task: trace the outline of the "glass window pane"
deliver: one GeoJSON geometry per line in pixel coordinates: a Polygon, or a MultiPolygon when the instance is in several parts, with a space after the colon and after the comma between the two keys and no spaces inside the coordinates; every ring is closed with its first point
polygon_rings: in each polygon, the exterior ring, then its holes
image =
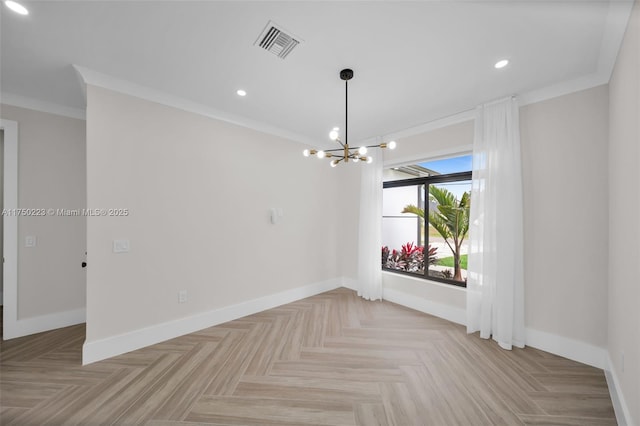
{"type": "Polygon", "coordinates": [[[435,254],[436,262],[429,265],[428,276],[446,279],[450,279],[460,282],[466,282],[467,272],[468,236],[471,180],[443,183],[429,184],[429,219],[428,242],[431,248],[436,250],[435,254]]]}
{"type": "Polygon", "coordinates": [[[424,219],[418,214],[424,211],[424,185],[416,185],[394,188],[384,188],[383,193],[382,244],[382,268],[400,270],[424,275],[424,258],[423,248],[425,239],[424,232],[424,219]],[[412,212],[402,213],[406,210],[412,212]]]}

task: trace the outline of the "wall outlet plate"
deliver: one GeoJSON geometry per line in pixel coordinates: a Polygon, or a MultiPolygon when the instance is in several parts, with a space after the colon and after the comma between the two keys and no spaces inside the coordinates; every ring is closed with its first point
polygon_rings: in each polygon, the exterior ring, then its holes
{"type": "Polygon", "coordinates": [[[113,252],[116,253],[122,253],[129,252],[130,250],[130,241],[127,239],[119,239],[117,240],[113,240],[113,252]]]}

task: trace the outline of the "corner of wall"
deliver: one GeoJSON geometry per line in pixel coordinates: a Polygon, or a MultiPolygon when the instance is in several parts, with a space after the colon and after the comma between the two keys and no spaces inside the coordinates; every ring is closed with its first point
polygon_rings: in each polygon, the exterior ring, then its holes
{"type": "Polygon", "coordinates": [[[606,369],[607,365],[606,359],[607,355],[605,349],[580,341],[557,335],[533,329],[527,327],[526,332],[526,345],[563,357],[601,369],[606,369]]]}
{"type": "Polygon", "coordinates": [[[613,368],[612,369],[613,364],[609,352],[606,355],[606,361],[605,376],[612,401],[617,422],[619,426],[623,426],[632,425],[630,410],[625,401],[618,377],[613,368]]]}

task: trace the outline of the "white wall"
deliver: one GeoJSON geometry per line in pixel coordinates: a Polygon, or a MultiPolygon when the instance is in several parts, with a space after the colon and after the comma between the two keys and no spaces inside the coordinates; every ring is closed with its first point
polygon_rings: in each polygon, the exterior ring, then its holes
{"type": "MultiPolygon", "coordinates": [[[[585,348],[604,348],[606,344],[607,316],[607,258],[608,213],[607,200],[607,85],[520,107],[525,215],[524,229],[525,251],[526,327],[536,332],[535,337],[555,336],[579,342],[585,348]]],[[[468,121],[398,140],[398,150],[386,153],[385,162],[393,164],[413,158],[417,160],[466,150],[473,144],[473,122],[468,121]]],[[[424,307],[446,312],[455,320],[466,307],[466,300],[460,289],[386,273],[382,275],[386,292],[408,294],[428,303],[424,307]]]]}
{"type": "Polygon", "coordinates": [[[640,159],[640,4],[636,1],[610,83],[609,104],[609,225],[610,235],[608,257],[609,261],[608,322],[608,350],[613,372],[617,378],[621,398],[627,409],[630,424],[640,425],[640,248],[640,174],[638,166],[640,159]]]}
{"type": "MultiPolygon", "coordinates": [[[[52,323],[57,315],[84,310],[85,304],[85,273],[81,266],[84,256],[86,243],[85,220],[81,217],[20,217],[18,221],[18,320],[47,319],[34,327],[25,327],[31,332],[43,331],[66,323],[52,323]],[[24,248],[25,236],[37,236],[36,248],[24,248]]],[[[56,208],[78,209],[86,206],[85,121],[6,105],[2,105],[1,118],[18,122],[18,207],[23,208],[56,208]]]]}
{"type": "Polygon", "coordinates": [[[605,85],[522,107],[520,113],[524,197],[525,319],[527,327],[601,347],[606,347],[608,220],[607,191],[608,91],[605,85]]]}
{"type": "Polygon", "coordinates": [[[87,345],[162,324],[312,284],[338,278],[341,274],[338,256],[343,249],[341,231],[350,236],[343,250],[353,251],[353,227],[342,222],[337,199],[351,200],[348,188],[359,184],[357,176],[342,168],[331,169],[327,162],[302,157],[302,145],[273,136],[94,86],[87,86],[87,151],[88,205],[93,208],[128,208],[131,215],[124,217],[97,217],[88,219],[89,267],[87,281],[87,345]],[[112,254],[113,239],[130,239],[131,252],[112,254]],[[282,207],[284,215],[276,226],[269,222],[269,207],[282,207]],[[188,303],[178,304],[179,290],[187,290],[188,303]]]}

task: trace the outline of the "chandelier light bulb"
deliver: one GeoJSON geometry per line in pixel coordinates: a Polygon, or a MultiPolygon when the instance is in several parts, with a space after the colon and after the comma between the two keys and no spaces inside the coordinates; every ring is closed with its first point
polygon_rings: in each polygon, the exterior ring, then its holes
{"type": "Polygon", "coordinates": [[[337,166],[338,164],[338,160],[332,160],[330,164],[332,168],[337,166]]]}
{"type": "Polygon", "coordinates": [[[366,158],[366,163],[369,164],[373,162],[373,158],[370,156],[366,158]]]}
{"type": "Polygon", "coordinates": [[[367,152],[367,148],[363,146],[358,149],[358,153],[361,155],[365,155],[367,152]]]}
{"type": "Polygon", "coordinates": [[[497,69],[500,69],[505,67],[509,64],[509,60],[505,59],[503,59],[495,63],[494,67],[497,69]]]}
{"type": "Polygon", "coordinates": [[[352,161],[355,163],[357,163],[361,160],[357,157],[354,157],[352,161]]]}
{"type": "Polygon", "coordinates": [[[390,141],[387,145],[388,149],[392,150],[396,148],[397,145],[395,141],[390,141]]]}
{"type": "Polygon", "coordinates": [[[325,157],[326,155],[326,153],[325,152],[321,150],[322,151],[318,151],[316,155],[317,155],[317,157],[321,159],[325,157]]]}
{"type": "Polygon", "coordinates": [[[310,156],[310,151],[307,149],[306,148],[303,152],[303,156],[308,157],[310,156]]]}
{"type": "Polygon", "coordinates": [[[4,2],[6,6],[7,7],[13,11],[21,15],[28,15],[29,13],[27,9],[22,5],[21,4],[14,1],[8,0],[4,2]]]}
{"type": "Polygon", "coordinates": [[[338,131],[334,130],[332,130],[329,134],[329,138],[334,141],[338,139],[339,133],[338,135],[338,131]]]}

